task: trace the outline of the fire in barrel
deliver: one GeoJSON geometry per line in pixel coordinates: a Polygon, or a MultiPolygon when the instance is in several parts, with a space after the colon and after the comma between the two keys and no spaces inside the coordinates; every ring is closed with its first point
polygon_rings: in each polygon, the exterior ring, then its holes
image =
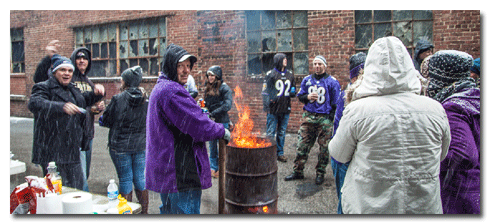
{"type": "Polygon", "coordinates": [[[259,137],[252,134],[254,123],[249,117],[250,113],[249,107],[243,101],[243,95],[241,90],[238,86],[234,89],[235,95],[234,101],[238,112],[239,119],[231,135],[231,140],[227,147],[225,174],[225,181],[226,185],[225,196],[224,213],[233,214],[277,214],[277,201],[278,197],[277,188],[277,164],[276,145],[274,141],[267,138],[259,137]]]}

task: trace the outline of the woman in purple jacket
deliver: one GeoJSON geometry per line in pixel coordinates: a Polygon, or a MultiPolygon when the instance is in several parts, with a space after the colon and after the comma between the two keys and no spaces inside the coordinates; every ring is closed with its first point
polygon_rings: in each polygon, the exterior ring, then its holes
{"type": "Polygon", "coordinates": [[[209,160],[204,142],[221,138],[229,141],[230,134],[223,125],[212,121],[200,108],[184,87],[193,65],[198,59],[194,56],[189,54],[180,46],[170,44],[165,51],[162,67],[163,74],[159,78],[150,96],[146,124],[147,137],[146,142],[146,188],[153,191],[160,193],[162,202],[160,209],[161,214],[199,214],[202,190],[212,187],[209,160]]]}
{"type": "Polygon", "coordinates": [[[473,63],[472,57],[468,54],[463,52],[451,50],[444,50],[436,53],[430,58],[428,68],[430,82],[427,91],[428,96],[442,103],[447,115],[449,121],[451,132],[451,142],[447,156],[441,163],[440,173],[441,189],[441,195],[444,214],[480,214],[480,89],[476,86],[475,81],[470,77],[470,68],[473,63]]]}

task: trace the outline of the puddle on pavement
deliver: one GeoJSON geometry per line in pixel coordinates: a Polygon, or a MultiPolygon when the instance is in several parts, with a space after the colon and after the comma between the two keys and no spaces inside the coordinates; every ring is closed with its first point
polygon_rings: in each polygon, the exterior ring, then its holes
{"type": "Polygon", "coordinates": [[[324,190],[323,189],[322,185],[317,185],[314,183],[303,183],[305,184],[297,185],[296,191],[296,195],[294,195],[300,199],[303,199],[307,197],[311,196],[322,190],[324,190]]]}

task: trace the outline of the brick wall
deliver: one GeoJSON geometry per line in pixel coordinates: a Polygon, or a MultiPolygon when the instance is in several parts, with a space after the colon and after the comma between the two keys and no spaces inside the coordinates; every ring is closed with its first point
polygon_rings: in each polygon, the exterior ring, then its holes
{"type": "MultiPolygon", "coordinates": [[[[73,28],[85,25],[100,24],[160,16],[167,16],[167,42],[180,45],[199,58],[191,74],[196,80],[201,97],[204,90],[205,73],[211,65],[222,65],[225,81],[232,89],[238,86],[242,89],[256,125],[255,131],[265,131],[265,114],[262,110],[262,100],[260,94],[263,80],[253,80],[246,77],[246,57],[245,16],[243,11],[167,11],[163,10],[145,11],[108,10],[100,11],[52,11],[21,11],[11,10],[10,15],[10,28],[24,28],[26,73],[22,82],[11,76],[11,93],[29,96],[33,83],[32,78],[36,65],[45,54],[45,46],[53,39],[59,39],[61,44],[60,54],[69,56],[74,48],[73,28]]],[[[337,79],[344,88],[348,82],[348,72],[349,58],[354,52],[355,31],[354,26],[354,11],[348,10],[308,11],[308,42],[310,69],[312,74],[312,59],[317,55],[324,55],[328,63],[327,72],[337,79]]],[[[433,29],[435,50],[450,49],[468,52],[475,58],[480,57],[480,11],[476,10],[470,11],[433,11],[434,24],[433,29]]],[[[297,99],[293,99],[288,132],[298,131],[303,106],[297,99]]],[[[120,81],[116,79],[97,79],[93,82],[103,84],[107,90],[106,105],[111,97],[119,92],[120,81]]],[[[28,110],[25,102],[11,99],[11,116],[32,116],[28,110]]],[[[153,87],[156,79],[145,79],[142,84],[149,93],[153,87]]],[[[237,122],[237,112],[235,107],[229,112],[233,122],[237,122]]],[[[298,77],[297,85],[298,89],[302,77],[298,77]]]]}
{"type": "Polygon", "coordinates": [[[467,11],[459,10],[439,10],[433,12],[434,21],[433,30],[435,51],[440,50],[447,50],[447,49],[463,51],[468,53],[475,58],[480,57],[480,50],[481,42],[480,40],[481,30],[480,11],[476,10],[467,11]]]}

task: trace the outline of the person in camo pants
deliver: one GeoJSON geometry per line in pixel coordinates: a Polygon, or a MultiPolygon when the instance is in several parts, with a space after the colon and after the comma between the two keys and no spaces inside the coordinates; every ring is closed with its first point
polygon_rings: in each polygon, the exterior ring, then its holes
{"type": "Polygon", "coordinates": [[[304,179],[303,171],[308,158],[308,155],[316,140],[317,140],[320,147],[320,153],[318,157],[318,162],[316,166],[316,177],[315,182],[318,186],[324,182],[324,177],[329,160],[328,146],[333,130],[333,121],[335,116],[336,106],[336,99],[338,99],[340,92],[340,83],[334,78],[326,73],[327,64],[325,58],[319,55],[313,61],[313,66],[315,70],[315,74],[310,75],[304,78],[301,84],[301,88],[298,94],[298,99],[304,104],[303,122],[300,127],[298,133],[298,142],[297,153],[293,168],[293,173],[285,177],[285,181],[300,179],[304,179]]]}

